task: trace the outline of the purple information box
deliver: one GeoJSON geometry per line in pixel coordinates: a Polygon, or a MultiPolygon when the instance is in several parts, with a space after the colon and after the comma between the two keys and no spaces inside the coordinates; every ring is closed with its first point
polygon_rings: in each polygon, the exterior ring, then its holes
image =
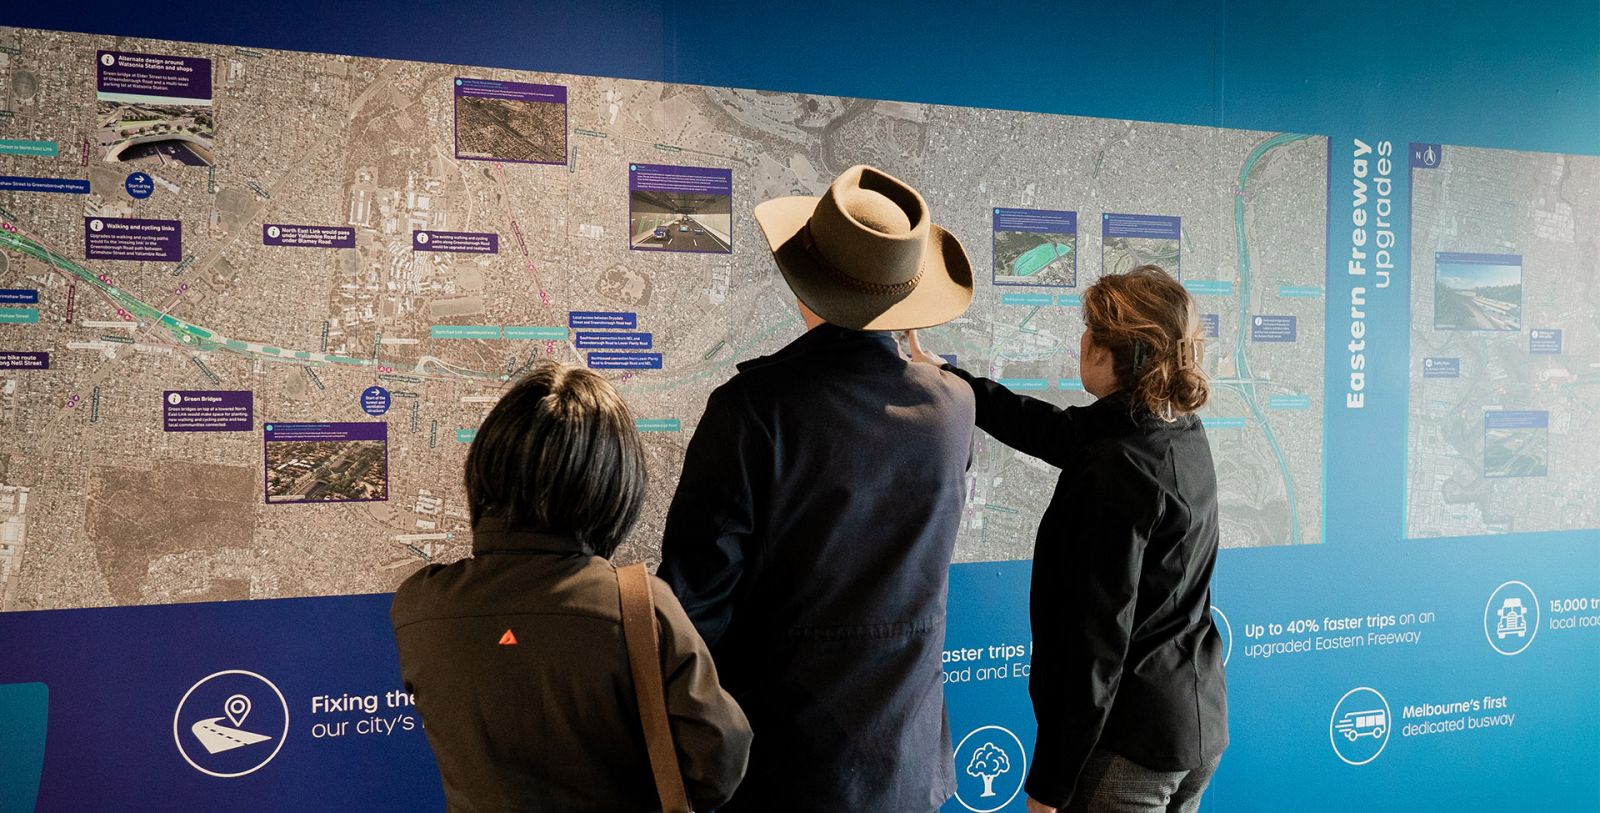
{"type": "Polygon", "coordinates": [[[462,77],[454,80],[455,112],[455,152],[458,159],[558,165],[567,163],[567,88],[563,86],[468,78],[462,77]]]}
{"type": "Polygon", "coordinates": [[[355,248],[356,241],[354,228],[342,226],[322,226],[279,224],[263,224],[263,244],[269,246],[282,246],[312,248],[355,248]]]}
{"type": "Polygon", "coordinates": [[[1530,354],[1558,355],[1562,353],[1562,329],[1543,329],[1535,328],[1530,330],[1529,339],[1529,350],[1530,354]]]}
{"type": "Polygon", "coordinates": [[[1290,315],[1258,315],[1252,318],[1251,341],[1256,342],[1294,342],[1297,338],[1297,325],[1296,316],[1290,315]]]}
{"type": "Polygon", "coordinates": [[[1499,429],[1543,429],[1548,427],[1548,412],[1540,410],[1517,411],[1509,410],[1485,411],[1485,428],[1490,430],[1499,429]]]}
{"type": "Polygon", "coordinates": [[[1060,234],[1076,232],[1076,213],[1071,211],[996,208],[993,214],[992,227],[994,231],[1028,232],[1060,234]]]}
{"type": "Polygon", "coordinates": [[[569,327],[575,329],[612,329],[631,330],[637,327],[637,314],[632,312],[596,312],[574,311],[569,313],[569,327]]]}
{"type": "Polygon", "coordinates": [[[177,262],[182,258],[181,244],[182,224],[176,220],[155,220],[101,217],[84,218],[85,240],[85,258],[92,260],[123,260],[177,262]]]}
{"type": "Polygon", "coordinates": [[[1424,357],[1422,377],[1426,379],[1449,379],[1460,378],[1460,357],[1455,357],[1424,357]]]}
{"type": "Polygon", "coordinates": [[[644,164],[630,164],[629,183],[630,192],[640,191],[705,195],[732,195],[732,169],[644,164]]]}
{"type": "Polygon", "coordinates": [[[592,352],[587,355],[587,366],[593,369],[662,369],[662,353],[634,353],[592,352]]]}
{"type": "Polygon", "coordinates": [[[1181,239],[1181,217],[1169,216],[1105,213],[1102,222],[1102,237],[1165,239],[1181,239]]]}
{"type": "Polygon", "coordinates": [[[642,164],[629,164],[630,249],[636,251],[728,254],[732,252],[732,173],[730,169],[642,164]]]}
{"type": "Polygon", "coordinates": [[[174,104],[191,104],[212,100],[212,60],[203,58],[109,51],[97,51],[96,87],[101,98],[111,97],[116,100],[174,104]]]}
{"type": "Polygon", "coordinates": [[[380,422],[334,423],[274,423],[264,425],[265,501],[272,504],[328,502],[384,501],[388,499],[387,423],[380,422]]]}
{"type": "Polygon", "coordinates": [[[581,350],[594,349],[651,349],[653,345],[653,336],[649,333],[624,333],[580,331],[576,333],[576,347],[581,350]]]}
{"type": "Polygon", "coordinates": [[[1203,338],[1218,338],[1220,329],[1220,319],[1218,314],[1210,313],[1212,314],[1201,314],[1201,319],[1203,331],[1203,338]]]}
{"type": "Polygon", "coordinates": [[[424,230],[414,230],[413,235],[413,250],[458,253],[498,253],[498,235],[494,233],[477,233],[424,230]]]}
{"type": "Polygon", "coordinates": [[[0,369],[35,370],[49,368],[49,352],[25,352],[0,350],[0,369]]]}
{"type": "Polygon", "coordinates": [[[165,391],[163,395],[163,430],[169,432],[206,432],[251,431],[253,427],[253,393],[249,391],[165,391]]]}

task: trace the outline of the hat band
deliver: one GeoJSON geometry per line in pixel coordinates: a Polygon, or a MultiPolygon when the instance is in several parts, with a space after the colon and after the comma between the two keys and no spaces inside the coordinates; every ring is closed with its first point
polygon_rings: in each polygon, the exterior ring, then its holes
{"type": "Polygon", "coordinates": [[[862,293],[873,295],[898,295],[908,293],[917,287],[925,271],[926,262],[920,263],[916,274],[908,280],[899,283],[889,284],[874,283],[857,278],[836,267],[818,250],[808,221],[800,230],[803,248],[816,264],[842,285],[862,293]]]}

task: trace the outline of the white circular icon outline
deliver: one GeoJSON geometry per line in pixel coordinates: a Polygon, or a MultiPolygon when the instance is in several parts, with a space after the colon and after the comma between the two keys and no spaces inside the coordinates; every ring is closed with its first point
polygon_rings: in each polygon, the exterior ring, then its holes
{"type": "Polygon", "coordinates": [[[1385,750],[1393,730],[1393,717],[1391,708],[1385,696],[1373,687],[1359,686],[1345,693],[1335,705],[1330,715],[1328,727],[1330,746],[1341,761],[1353,766],[1361,766],[1372,762],[1385,750]],[[1372,692],[1383,704],[1386,722],[1382,742],[1376,752],[1364,760],[1354,761],[1348,758],[1340,751],[1336,735],[1336,726],[1340,707],[1351,696],[1361,691],[1372,692]]]}
{"type": "Polygon", "coordinates": [[[116,56],[110,53],[104,53],[101,57],[101,63],[108,67],[114,66],[116,63],[116,56]]]}
{"type": "Polygon", "coordinates": [[[1227,646],[1222,665],[1226,666],[1230,659],[1233,646],[1233,640],[1234,636],[1230,621],[1224,612],[1219,609],[1216,605],[1211,604],[1209,609],[1222,619],[1224,627],[1227,629],[1227,646]]]}
{"type": "Polygon", "coordinates": [[[1536,592],[1527,584],[1519,580],[1509,580],[1496,587],[1487,600],[1484,608],[1483,625],[1486,640],[1494,651],[1503,656],[1514,656],[1526,651],[1537,636],[1538,629],[1542,622],[1542,617],[1536,592]],[[1518,586],[1527,592],[1532,601],[1532,608],[1534,620],[1529,632],[1519,648],[1509,651],[1502,649],[1498,646],[1491,629],[1490,616],[1495,599],[1504,589],[1514,585],[1518,586]]]}
{"type": "Polygon", "coordinates": [[[178,405],[182,403],[182,395],[178,392],[171,392],[167,398],[169,404],[178,405]]]}
{"type": "Polygon", "coordinates": [[[215,672],[197,682],[186,691],[176,708],[173,718],[173,737],[180,754],[187,763],[200,772],[217,778],[236,778],[256,772],[271,762],[281,750],[289,732],[290,719],[288,706],[283,694],[274,683],[260,674],[246,670],[232,669],[215,672]],[[245,771],[233,773],[224,773],[209,770],[198,765],[186,752],[180,734],[180,717],[185,704],[194,691],[211,680],[225,675],[242,675],[254,678],[260,681],[273,691],[279,700],[284,713],[283,730],[272,753],[257,765],[245,771]]]}
{"type": "Polygon", "coordinates": [[[419,231],[416,236],[416,241],[420,244],[426,245],[430,242],[429,233],[425,231],[419,231]]]}
{"type": "Polygon", "coordinates": [[[104,226],[103,222],[99,219],[91,219],[89,226],[90,230],[97,233],[103,230],[104,226]]]}
{"type": "Polygon", "coordinates": [[[267,226],[267,235],[270,237],[275,239],[281,236],[281,230],[277,225],[267,226]]]}
{"type": "MultiPolygon", "coordinates": [[[[990,724],[974,729],[965,736],[953,750],[952,761],[960,754],[968,740],[980,732],[991,730],[1003,732],[1016,743],[1022,760],[1020,775],[1026,776],[1028,755],[1019,737],[1012,731],[1002,726],[990,724]]],[[[1025,782],[1019,782],[1010,797],[993,807],[979,808],[971,806],[961,797],[958,782],[955,798],[958,803],[973,813],[995,813],[1007,807],[1021,793],[1025,782]]]]}

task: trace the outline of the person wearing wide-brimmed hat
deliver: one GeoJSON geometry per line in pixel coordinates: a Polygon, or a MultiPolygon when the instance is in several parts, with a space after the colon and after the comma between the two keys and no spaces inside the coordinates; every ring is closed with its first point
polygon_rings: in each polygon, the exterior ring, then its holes
{"type": "Polygon", "coordinates": [[[723,811],[934,811],[953,793],[955,781],[941,679],[948,568],[961,517],[975,410],[971,388],[951,373],[903,359],[892,331],[934,326],[964,314],[974,296],[970,263],[957,238],[931,221],[927,205],[914,189],[880,170],[858,165],[839,176],[822,197],[779,197],[754,210],[809,330],[777,353],[742,363],[736,376],[713,392],[685,456],[683,474],[666,523],[660,574],[673,588],[715,656],[723,682],[750,717],[755,738],[746,779],[723,811]]]}

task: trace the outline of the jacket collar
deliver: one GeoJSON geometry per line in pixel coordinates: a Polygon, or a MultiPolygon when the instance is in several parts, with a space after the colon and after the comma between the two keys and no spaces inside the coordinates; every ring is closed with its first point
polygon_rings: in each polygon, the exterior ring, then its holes
{"type": "Polygon", "coordinates": [[[900,358],[900,351],[892,333],[885,331],[864,331],[845,328],[829,323],[823,323],[809,330],[775,353],[741,362],[736,366],[740,372],[808,354],[827,353],[853,353],[883,351],[900,358]]]}
{"type": "Polygon", "coordinates": [[[1117,391],[1097,400],[1086,408],[1097,420],[1104,421],[1111,425],[1118,425],[1149,430],[1172,429],[1188,429],[1199,419],[1194,415],[1179,416],[1173,421],[1167,421],[1145,408],[1133,406],[1131,395],[1125,391],[1117,391]]]}
{"type": "Polygon", "coordinates": [[[501,518],[482,518],[473,528],[473,542],[472,551],[474,555],[498,553],[540,553],[560,555],[586,555],[587,553],[579,542],[569,534],[531,529],[509,529],[501,518]]]}

